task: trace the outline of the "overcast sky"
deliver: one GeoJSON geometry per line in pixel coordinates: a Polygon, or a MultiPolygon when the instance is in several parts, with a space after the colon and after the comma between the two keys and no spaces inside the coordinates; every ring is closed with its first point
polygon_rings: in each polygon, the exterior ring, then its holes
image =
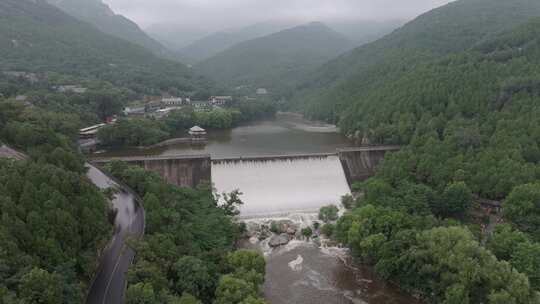
{"type": "Polygon", "coordinates": [[[124,15],[138,23],[141,27],[146,28],[152,24],[167,23],[174,23],[182,26],[197,29],[212,30],[249,25],[254,23],[272,20],[317,21],[349,19],[380,20],[403,19],[410,19],[431,9],[450,2],[450,0],[103,0],[117,13],[124,15]]]}

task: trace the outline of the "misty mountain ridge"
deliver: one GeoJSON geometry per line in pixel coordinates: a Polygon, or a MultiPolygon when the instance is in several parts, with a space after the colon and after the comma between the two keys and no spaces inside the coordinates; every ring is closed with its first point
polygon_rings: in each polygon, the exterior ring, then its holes
{"type": "Polygon", "coordinates": [[[110,7],[101,0],[46,0],[46,1],[72,16],[80,20],[91,24],[101,31],[114,36],[131,42],[146,48],[159,55],[164,56],[168,54],[167,49],[160,43],[149,36],[134,22],[127,18],[112,11],[110,7]]]}
{"type": "MultiPolygon", "coordinates": [[[[268,35],[296,26],[298,24],[286,22],[263,22],[237,29],[226,30],[210,34],[197,40],[186,46],[175,51],[177,58],[186,63],[197,63],[214,56],[223,51],[239,43],[268,35]]],[[[169,38],[174,40],[174,37],[169,38]]]]}
{"type": "MultiPolygon", "coordinates": [[[[303,24],[297,21],[278,20],[257,23],[249,26],[239,28],[219,31],[211,34],[204,34],[205,31],[195,29],[191,30],[178,25],[171,24],[167,25],[163,24],[159,24],[151,26],[147,29],[151,36],[160,41],[171,49],[175,51],[176,56],[181,62],[194,64],[209,58],[239,43],[268,35],[303,24]]],[[[382,21],[355,20],[343,21],[334,21],[322,22],[358,45],[373,41],[389,33],[404,24],[406,22],[400,20],[382,21]]]]}
{"type": "Polygon", "coordinates": [[[343,111],[348,111],[349,106],[361,100],[364,96],[383,84],[404,75],[418,64],[450,54],[466,50],[503,31],[511,29],[525,22],[531,17],[540,16],[540,1],[534,0],[459,0],[427,12],[386,36],[376,41],[355,49],[349,53],[330,61],[309,76],[303,84],[295,88],[294,102],[296,107],[303,110],[313,118],[337,121],[343,111]]]}
{"type": "Polygon", "coordinates": [[[187,92],[199,91],[203,87],[207,88],[207,82],[200,77],[193,75],[192,71],[182,64],[159,58],[147,49],[122,39],[103,33],[87,22],[82,22],[43,0],[1,0],[0,5],[0,70],[8,71],[12,70],[47,73],[52,72],[91,79],[97,79],[107,81],[119,86],[129,87],[140,93],[154,93],[161,89],[174,88],[187,92]]]}
{"type": "Polygon", "coordinates": [[[240,43],[196,65],[195,70],[205,75],[230,86],[266,87],[273,91],[280,91],[301,79],[310,71],[327,61],[340,55],[354,47],[354,43],[339,33],[320,22],[315,22],[299,26],[272,34],[240,43]]]}

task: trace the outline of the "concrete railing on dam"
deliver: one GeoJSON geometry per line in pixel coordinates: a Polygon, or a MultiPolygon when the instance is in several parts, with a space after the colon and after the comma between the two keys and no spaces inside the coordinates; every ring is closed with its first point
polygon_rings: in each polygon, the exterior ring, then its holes
{"type": "Polygon", "coordinates": [[[292,161],[295,160],[315,158],[325,158],[331,156],[337,156],[337,153],[314,153],[310,154],[301,154],[279,155],[260,156],[254,157],[242,157],[224,158],[220,158],[212,159],[212,164],[232,163],[245,162],[256,162],[254,161],[260,162],[271,161],[288,160],[292,161]]]}
{"type": "Polygon", "coordinates": [[[338,156],[341,162],[346,177],[349,184],[358,181],[362,181],[374,175],[378,164],[383,160],[386,153],[399,150],[400,146],[367,146],[361,147],[338,149],[336,153],[301,154],[295,155],[284,155],[253,157],[243,157],[216,159],[211,159],[210,155],[187,155],[126,157],[96,158],[92,160],[92,163],[101,164],[117,160],[124,161],[130,164],[136,165],[159,174],[168,182],[175,185],[185,187],[195,187],[204,182],[212,182],[212,164],[237,163],[246,162],[290,161],[314,158],[324,158],[332,156],[338,156]]]}
{"type": "Polygon", "coordinates": [[[189,187],[193,188],[202,183],[207,182],[211,182],[211,160],[210,155],[184,155],[180,156],[158,156],[126,157],[96,158],[91,161],[92,163],[99,164],[107,163],[117,160],[126,162],[130,164],[139,166],[149,171],[156,172],[165,179],[168,183],[183,187],[189,187]]]}

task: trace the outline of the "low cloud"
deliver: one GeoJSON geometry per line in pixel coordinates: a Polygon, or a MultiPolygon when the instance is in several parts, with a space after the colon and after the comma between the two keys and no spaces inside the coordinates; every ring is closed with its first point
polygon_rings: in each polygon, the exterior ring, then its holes
{"type": "Polygon", "coordinates": [[[125,15],[138,23],[143,27],[147,27],[153,24],[169,23],[195,29],[214,30],[240,26],[272,20],[302,21],[300,22],[335,20],[379,20],[410,19],[433,8],[446,4],[452,0],[104,0],[115,12],[125,15]]]}

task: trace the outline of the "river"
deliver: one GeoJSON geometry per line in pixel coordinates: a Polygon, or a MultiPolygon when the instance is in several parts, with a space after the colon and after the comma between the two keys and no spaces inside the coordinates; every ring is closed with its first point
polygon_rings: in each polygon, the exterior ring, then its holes
{"type": "MultiPolygon", "coordinates": [[[[241,210],[241,216],[244,220],[262,223],[269,218],[283,217],[304,226],[316,219],[316,211],[322,206],[329,204],[338,204],[341,196],[350,192],[340,161],[336,156],[315,156],[302,159],[261,161],[242,160],[212,164],[212,179],[217,192],[228,192],[238,188],[244,193],[242,197],[245,203],[241,210]]],[[[270,304],[314,304],[318,303],[333,304],[392,304],[417,304],[416,300],[374,276],[370,268],[352,267],[347,250],[341,248],[318,246],[311,242],[295,240],[285,246],[275,249],[268,247],[267,240],[260,242],[252,238],[252,242],[245,242],[244,246],[264,251],[267,261],[267,273],[263,293],[270,304]]],[[[144,151],[136,150],[107,152],[102,156],[121,156],[142,154],[165,155],[192,154],[210,154],[213,159],[298,154],[314,154],[335,153],[336,149],[352,146],[348,139],[339,134],[335,126],[311,123],[293,115],[280,115],[274,120],[258,122],[225,131],[209,131],[208,142],[205,146],[194,146],[182,144],[144,151]]]]}

